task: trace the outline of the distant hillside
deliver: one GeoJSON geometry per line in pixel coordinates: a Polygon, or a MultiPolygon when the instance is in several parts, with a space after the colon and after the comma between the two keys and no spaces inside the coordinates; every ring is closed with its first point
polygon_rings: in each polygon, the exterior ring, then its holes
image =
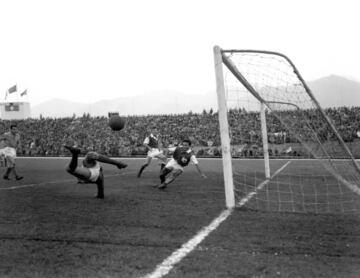
{"type": "Polygon", "coordinates": [[[208,110],[211,108],[215,109],[217,105],[215,92],[204,95],[194,95],[190,96],[174,91],[161,91],[157,92],[149,92],[148,94],[140,96],[116,98],[116,99],[103,100],[90,104],[77,103],[59,99],[54,99],[32,107],[32,117],[39,117],[41,115],[45,117],[58,117],[71,116],[75,113],[78,117],[85,113],[89,113],[94,116],[101,115],[107,115],[108,112],[118,112],[122,115],[138,115],[161,114],[171,114],[188,113],[189,111],[198,112],[202,112],[204,108],[208,110]]]}
{"type": "Polygon", "coordinates": [[[61,99],[52,99],[50,100],[35,106],[31,108],[31,111],[32,117],[38,117],[41,115],[45,117],[62,117],[71,116],[75,113],[77,115],[79,115],[88,110],[88,105],[83,103],[73,102],[67,100],[61,99]]]}
{"type": "MultiPolygon", "coordinates": [[[[216,93],[213,91],[203,95],[188,95],[175,91],[166,91],[150,92],[144,95],[131,97],[125,97],[107,100],[102,100],[92,104],[78,103],[60,99],[54,99],[32,107],[32,117],[39,117],[41,113],[45,117],[58,117],[71,116],[75,113],[78,117],[85,113],[89,113],[94,116],[99,115],[107,115],[108,112],[118,112],[122,115],[137,115],[160,114],[173,114],[193,112],[202,112],[205,108],[207,111],[211,108],[217,111],[216,93]]],[[[345,106],[360,106],[360,83],[340,76],[331,75],[320,79],[308,82],[308,85],[323,108],[345,106]]]]}
{"type": "Polygon", "coordinates": [[[360,106],[360,83],[346,78],[334,75],[333,75],[313,81],[309,82],[308,81],[308,85],[323,108],[331,107],[350,106],[360,106]]]}

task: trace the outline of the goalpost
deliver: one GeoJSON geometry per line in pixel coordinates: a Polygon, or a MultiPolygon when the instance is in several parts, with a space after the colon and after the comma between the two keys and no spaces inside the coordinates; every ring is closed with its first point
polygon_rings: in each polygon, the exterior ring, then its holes
{"type": "Polygon", "coordinates": [[[290,59],[281,53],[255,50],[224,50],[215,45],[214,52],[219,120],[225,188],[226,206],[232,208],[237,206],[238,200],[253,190],[254,197],[248,206],[257,209],[303,212],[339,212],[358,211],[360,207],[360,169],[353,155],[337,129],[335,124],[321,107],[297,69],[290,59]],[[249,157],[261,156],[264,163],[263,170],[256,172],[233,166],[232,156],[249,157]],[[291,162],[290,166],[283,171],[271,177],[270,164],[272,157],[278,158],[285,157],[291,162]],[[276,150],[269,155],[269,130],[276,143],[272,142],[271,151],[276,150]],[[255,185],[262,180],[269,180],[260,190],[255,185]],[[295,158],[310,158],[310,160],[299,160],[295,158]]]}

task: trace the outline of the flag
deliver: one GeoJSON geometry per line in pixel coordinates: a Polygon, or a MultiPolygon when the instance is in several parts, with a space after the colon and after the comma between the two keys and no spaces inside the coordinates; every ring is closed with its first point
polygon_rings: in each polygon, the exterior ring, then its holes
{"type": "Polygon", "coordinates": [[[26,95],[27,95],[27,89],[25,90],[20,94],[21,96],[22,97],[26,95]]]}
{"type": "Polygon", "coordinates": [[[16,92],[17,90],[17,85],[15,85],[13,86],[8,89],[8,93],[10,94],[16,92]]]}

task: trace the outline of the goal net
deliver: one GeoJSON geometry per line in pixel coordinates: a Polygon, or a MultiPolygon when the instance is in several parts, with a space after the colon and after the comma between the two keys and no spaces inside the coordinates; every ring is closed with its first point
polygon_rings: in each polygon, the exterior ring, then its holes
{"type": "Polygon", "coordinates": [[[338,130],[337,124],[321,107],[291,60],[284,55],[275,52],[248,50],[225,50],[215,47],[214,49],[223,161],[227,207],[242,206],[259,210],[328,213],[360,211],[360,169],[349,147],[338,130]],[[251,159],[237,161],[233,158],[251,159]]]}

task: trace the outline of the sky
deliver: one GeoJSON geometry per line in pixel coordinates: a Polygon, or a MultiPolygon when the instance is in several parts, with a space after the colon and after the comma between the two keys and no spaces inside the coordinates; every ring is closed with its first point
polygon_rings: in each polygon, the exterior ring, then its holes
{"type": "Polygon", "coordinates": [[[305,80],[312,80],[332,74],[337,74],[360,82],[360,40],[358,30],[360,24],[359,5],[356,0],[310,0],[295,1],[275,0],[218,0],[134,0],[130,1],[112,0],[1,0],[0,5],[0,99],[2,102],[7,89],[17,83],[19,92],[26,89],[32,106],[53,98],[60,98],[80,102],[91,103],[102,99],[149,94],[156,91],[175,90],[188,95],[205,94],[215,90],[213,47],[217,45],[224,49],[254,49],[280,52],[288,56],[295,64],[305,80]]]}

